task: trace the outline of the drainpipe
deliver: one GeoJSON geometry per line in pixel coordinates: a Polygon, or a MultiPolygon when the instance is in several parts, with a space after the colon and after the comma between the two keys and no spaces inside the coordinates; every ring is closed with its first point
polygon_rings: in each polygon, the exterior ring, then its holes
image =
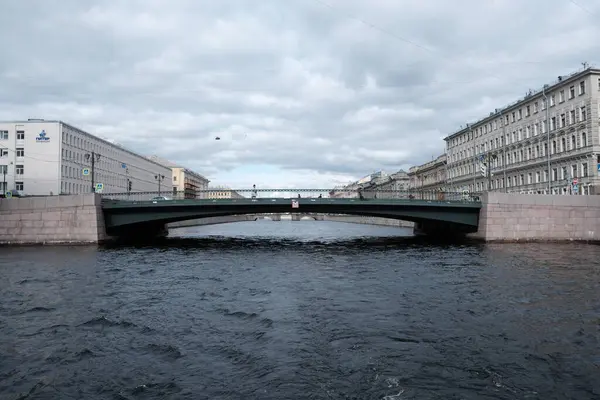
{"type": "Polygon", "coordinates": [[[550,152],[551,154],[550,139],[550,135],[549,112],[549,104],[545,89],[546,89],[546,85],[545,85],[542,92],[545,102],[546,110],[546,121],[545,126],[546,124],[547,142],[547,163],[548,185],[548,194],[551,194],[551,184],[552,178],[551,173],[550,152]]]}
{"type": "MultiPolygon", "coordinates": [[[[477,166],[476,161],[477,159],[475,153],[475,143],[473,146],[474,151],[473,152],[473,168],[474,166],[473,175],[473,186],[472,193],[474,193],[476,189],[477,166]]],[[[472,128],[471,124],[467,124],[469,128],[469,137],[474,143],[474,138],[472,135],[472,128]]]]}
{"type": "Polygon", "coordinates": [[[507,181],[506,172],[507,166],[506,149],[508,142],[507,144],[506,137],[506,125],[504,121],[504,117],[502,112],[501,111],[500,115],[502,126],[502,133],[501,142],[503,146],[502,153],[503,151],[503,161],[502,159],[503,167],[503,188],[505,193],[507,193],[507,181]]]}

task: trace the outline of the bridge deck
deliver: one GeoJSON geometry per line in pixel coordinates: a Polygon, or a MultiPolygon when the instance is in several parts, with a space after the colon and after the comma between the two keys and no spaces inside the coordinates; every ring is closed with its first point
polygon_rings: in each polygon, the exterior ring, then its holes
{"type": "Polygon", "coordinates": [[[103,199],[102,206],[105,209],[115,209],[149,207],[149,208],[170,207],[179,207],[225,205],[249,206],[258,205],[264,206],[273,205],[280,209],[282,205],[288,204],[291,212],[301,213],[303,209],[302,205],[308,205],[313,206],[318,204],[329,205],[351,206],[355,205],[360,207],[382,205],[413,206],[428,207],[426,206],[456,208],[468,208],[481,209],[481,203],[477,201],[447,200],[393,199],[367,199],[363,200],[354,198],[349,199],[323,198],[259,198],[257,199],[239,198],[237,199],[192,199],[170,200],[121,200],[103,199]],[[295,203],[298,207],[294,208],[295,203]]]}

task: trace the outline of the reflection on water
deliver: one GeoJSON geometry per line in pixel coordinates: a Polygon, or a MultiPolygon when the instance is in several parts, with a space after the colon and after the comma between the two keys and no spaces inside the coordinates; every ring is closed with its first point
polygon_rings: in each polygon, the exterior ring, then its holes
{"type": "Polygon", "coordinates": [[[28,247],[0,249],[0,398],[173,399],[588,399],[599,397],[600,337],[600,305],[599,246],[576,244],[539,244],[501,245],[430,243],[408,237],[410,230],[359,225],[303,222],[251,222],[174,230],[171,238],[151,245],[103,247],[28,247]]]}

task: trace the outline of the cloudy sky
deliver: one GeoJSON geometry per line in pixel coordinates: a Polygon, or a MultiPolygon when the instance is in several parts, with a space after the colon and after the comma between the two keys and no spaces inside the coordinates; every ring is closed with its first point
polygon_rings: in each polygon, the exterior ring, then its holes
{"type": "Polygon", "coordinates": [[[245,188],[254,183],[264,187],[332,187],[381,169],[390,172],[422,163],[443,152],[445,136],[466,124],[562,75],[579,69],[583,61],[600,67],[600,2],[596,0],[195,0],[1,0],[0,5],[0,120],[35,118],[60,119],[104,137],[111,138],[136,151],[166,157],[208,176],[215,183],[245,188]]]}

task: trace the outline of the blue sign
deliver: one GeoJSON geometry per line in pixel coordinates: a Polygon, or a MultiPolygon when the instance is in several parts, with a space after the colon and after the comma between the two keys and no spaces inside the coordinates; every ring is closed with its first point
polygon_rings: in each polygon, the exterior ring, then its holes
{"type": "Polygon", "coordinates": [[[598,163],[597,166],[597,170],[600,171],[600,163],[598,163]]]}
{"type": "Polygon", "coordinates": [[[96,183],[96,191],[102,191],[103,189],[103,183],[96,183]]]}
{"type": "Polygon", "coordinates": [[[5,196],[8,200],[8,198],[12,198],[12,191],[6,191],[5,196]]]}
{"type": "Polygon", "coordinates": [[[50,139],[47,135],[45,131],[46,130],[42,130],[36,138],[36,142],[46,142],[50,141],[50,139]]]}
{"type": "Polygon", "coordinates": [[[121,167],[123,168],[127,168],[127,165],[125,163],[121,163],[121,167]]]}
{"type": "Polygon", "coordinates": [[[88,168],[83,168],[82,171],[82,175],[84,176],[88,176],[90,173],[90,169],[88,168]]]}

